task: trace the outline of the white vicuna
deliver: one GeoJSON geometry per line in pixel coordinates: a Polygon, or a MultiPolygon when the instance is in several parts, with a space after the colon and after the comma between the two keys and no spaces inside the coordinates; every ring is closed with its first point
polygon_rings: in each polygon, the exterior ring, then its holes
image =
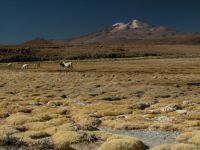
{"type": "Polygon", "coordinates": [[[28,69],[28,64],[23,64],[21,68],[23,70],[28,69]]]}
{"type": "Polygon", "coordinates": [[[73,68],[72,63],[73,62],[60,62],[60,66],[64,68],[65,69],[72,69],[73,68]]]}
{"type": "Polygon", "coordinates": [[[14,65],[12,63],[8,63],[7,66],[9,68],[10,68],[14,65]]]}

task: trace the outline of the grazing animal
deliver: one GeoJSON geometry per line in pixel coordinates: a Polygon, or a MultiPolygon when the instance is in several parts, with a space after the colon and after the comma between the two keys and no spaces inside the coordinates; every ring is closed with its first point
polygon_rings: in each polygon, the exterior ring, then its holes
{"type": "Polygon", "coordinates": [[[72,63],[73,62],[62,62],[61,61],[60,66],[66,69],[72,69],[73,68],[72,63]]]}
{"type": "Polygon", "coordinates": [[[35,69],[40,68],[40,63],[36,63],[38,64],[34,64],[34,67],[35,69]]]}
{"type": "Polygon", "coordinates": [[[28,69],[28,64],[23,64],[21,68],[23,70],[28,69]]]}
{"type": "Polygon", "coordinates": [[[12,63],[8,63],[7,66],[9,68],[10,68],[14,65],[12,63]]]}

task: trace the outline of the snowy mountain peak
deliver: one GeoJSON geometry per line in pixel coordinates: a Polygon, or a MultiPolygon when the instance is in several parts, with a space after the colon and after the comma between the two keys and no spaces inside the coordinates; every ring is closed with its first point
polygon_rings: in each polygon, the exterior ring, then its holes
{"type": "Polygon", "coordinates": [[[128,25],[122,22],[118,23],[113,24],[114,30],[114,31],[123,30],[127,28],[128,26],[128,25]]]}
{"type": "Polygon", "coordinates": [[[176,33],[165,27],[159,26],[154,26],[150,25],[138,20],[133,20],[131,21],[126,23],[122,22],[116,23],[106,28],[81,37],[74,40],[72,41],[76,41],[88,43],[99,42],[120,40],[124,39],[122,40],[145,39],[159,39],[167,37],[172,37],[177,34],[176,33]]]}
{"type": "Polygon", "coordinates": [[[151,27],[149,25],[138,20],[134,20],[132,21],[127,23],[123,23],[123,22],[113,24],[112,28],[113,26],[113,32],[119,31],[122,30],[131,29],[146,28],[151,27]]]}
{"type": "Polygon", "coordinates": [[[130,24],[129,22],[129,27],[133,29],[140,28],[144,28],[149,27],[149,25],[138,20],[133,20],[130,24]]]}

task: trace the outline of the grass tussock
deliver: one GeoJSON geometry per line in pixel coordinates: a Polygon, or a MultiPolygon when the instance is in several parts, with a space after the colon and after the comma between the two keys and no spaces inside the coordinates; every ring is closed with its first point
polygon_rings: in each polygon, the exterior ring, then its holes
{"type": "Polygon", "coordinates": [[[45,122],[29,122],[31,123],[26,123],[24,126],[26,129],[31,130],[37,131],[45,129],[51,127],[51,125],[45,122]]]}
{"type": "Polygon", "coordinates": [[[95,131],[93,132],[97,138],[103,140],[107,140],[110,136],[111,138],[112,134],[104,131],[95,131]]]}
{"type": "Polygon", "coordinates": [[[147,150],[148,147],[141,141],[136,138],[123,136],[111,136],[111,137],[107,139],[107,141],[100,146],[99,150],[147,150]]]}
{"type": "Polygon", "coordinates": [[[55,133],[52,137],[53,143],[54,143],[56,147],[60,148],[66,145],[69,145],[73,143],[78,143],[81,139],[81,135],[74,131],[59,131],[55,133]]]}
{"type": "Polygon", "coordinates": [[[200,132],[196,131],[198,132],[187,132],[179,135],[176,139],[177,142],[186,143],[192,144],[196,144],[200,145],[200,132]]]}
{"type": "Polygon", "coordinates": [[[145,123],[145,124],[141,122],[135,122],[133,123],[132,121],[116,120],[106,120],[102,122],[102,125],[108,127],[116,129],[124,129],[128,130],[139,129],[144,129],[148,128],[149,124],[150,125],[149,123],[145,123]]]}
{"type": "Polygon", "coordinates": [[[59,126],[60,125],[56,126],[53,126],[45,129],[44,131],[49,134],[53,136],[53,135],[59,131],[59,132],[63,132],[74,131],[74,133],[77,129],[76,126],[75,127],[73,123],[65,123],[63,124],[59,126]]]}
{"type": "Polygon", "coordinates": [[[187,117],[189,120],[200,120],[200,112],[192,112],[188,114],[187,117]]]}
{"type": "Polygon", "coordinates": [[[18,138],[20,138],[24,139],[25,138],[30,139],[30,141],[34,141],[35,139],[39,139],[51,136],[46,132],[44,131],[28,131],[30,130],[23,132],[14,134],[12,135],[18,138]]]}
{"type": "Polygon", "coordinates": [[[163,144],[165,145],[160,145],[152,148],[149,150],[198,150],[198,147],[194,145],[186,144],[163,144]]]}
{"type": "Polygon", "coordinates": [[[99,126],[101,124],[101,120],[97,118],[93,117],[86,117],[88,118],[84,118],[78,121],[78,122],[80,125],[81,129],[86,130],[95,130],[95,128],[99,126]]]}
{"type": "Polygon", "coordinates": [[[200,120],[189,120],[191,121],[187,121],[185,122],[189,125],[187,126],[194,127],[199,127],[200,125],[200,120]]]}
{"type": "Polygon", "coordinates": [[[1,136],[6,135],[11,135],[15,133],[16,133],[20,132],[14,127],[5,125],[1,125],[0,128],[0,135],[3,135],[1,136]]]}
{"type": "Polygon", "coordinates": [[[16,125],[22,125],[26,123],[31,122],[39,121],[39,118],[35,117],[33,117],[29,115],[22,113],[15,113],[17,114],[13,114],[9,116],[9,117],[5,120],[11,124],[16,125]]]}

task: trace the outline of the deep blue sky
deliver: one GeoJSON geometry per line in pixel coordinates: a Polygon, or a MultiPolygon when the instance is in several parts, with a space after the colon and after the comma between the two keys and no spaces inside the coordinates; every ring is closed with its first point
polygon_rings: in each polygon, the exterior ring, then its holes
{"type": "Polygon", "coordinates": [[[0,0],[0,44],[11,44],[19,43],[39,37],[50,39],[64,39],[77,36],[103,28],[117,22],[127,22],[133,19],[137,19],[155,25],[165,25],[175,30],[188,32],[189,31],[196,32],[194,31],[200,32],[200,0],[0,0]]]}

